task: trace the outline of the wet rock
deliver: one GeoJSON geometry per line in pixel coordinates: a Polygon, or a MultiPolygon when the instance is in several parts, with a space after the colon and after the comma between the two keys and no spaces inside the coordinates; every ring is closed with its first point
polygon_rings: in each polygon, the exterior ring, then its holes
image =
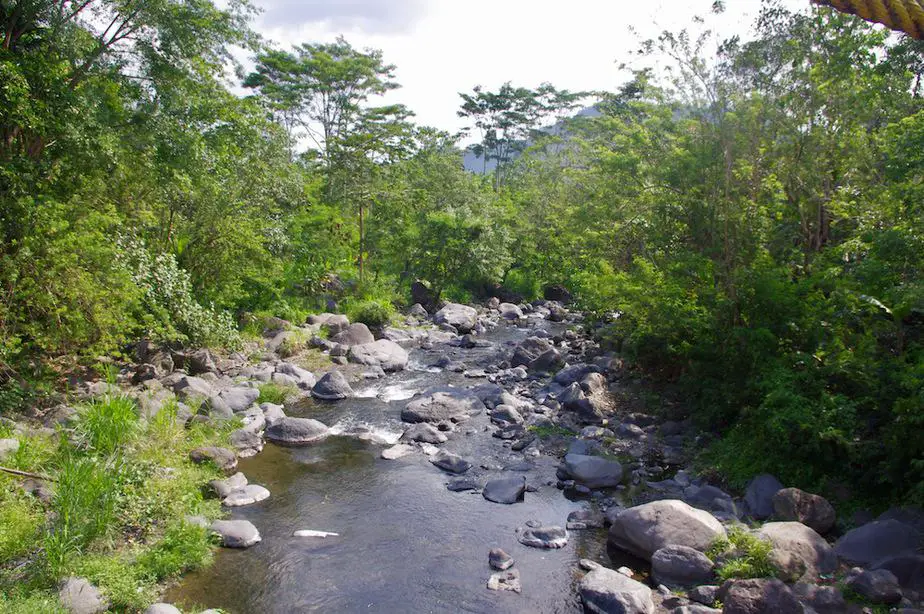
{"type": "Polygon", "coordinates": [[[894,574],[886,569],[866,570],[855,568],[848,573],[845,585],[870,602],[876,604],[895,604],[902,600],[902,594],[898,580],[894,574]]]}
{"type": "Polygon", "coordinates": [[[507,504],[512,504],[524,500],[526,488],[526,478],[522,476],[516,477],[502,478],[491,480],[486,483],[482,492],[483,497],[488,500],[496,503],[507,504]]]}
{"type": "Polygon", "coordinates": [[[450,473],[460,474],[464,473],[470,469],[472,465],[470,462],[457,455],[442,450],[431,457],[430,462],[439,468],[450,473]]]}
{"type": "Polygon", "coordinates": [[[599,512],[585,509],[583,510],[575,510],[568,514],[566,525],[566,529],[571,530],[582,530],[603,528],[604,524],[604,516],[599,512]]]}
{"type": "Polygon", "coordinates": [[[86,578],[76,577],[69,577],[61,583],[58,594],[60,605],[70,614],[96,614],[107,611],[109,607],[109,600],[94,586],[86,578]]]}
{"type": "Polygon", "coordinates": [[[172,604],[162,603],[156,603],[151,605],[146,609],[145,609],[143,614],[182,614],[182,612],[172,604]]]}
{"type": "Polygon", "coordinates": [[[517,305],[510,303],[501,303],[496,307],[502,318],[506,320],[517,320],[524,317],[522,310],[517,305]]]}
{"type": "Polygon", "coordinates": [[[224,547],[233,548],[249,548],[262,540],[259,532],[251,522],[244,520],[216,520],[210,525],[210,530],[218,534],[224,547]]]}
{"type": "Polygon", "coordinates": [[[834,509],[828,501],[821,496],[805,492],[797,488],[786,488],[778,491],[773,497],[774,514],[778,519],[786,521],[797,521],[810,527],[820,534],[825,534],[833,527],[836,518],[834,509]]]}
{"type": "Polygon", "coordinates": [[[783,489],[783,486],[775,476],[768,474],[760,474],[751,480],[746,489],[744,499],[750,513],[755,519],[764,520],[768,518],[774,513],[773,498],[776,493],[783,489]]]}
{"type": "Polygon", "coordinates": [[[557,549],[566,546],[568,542],[568,532],[562,527],[553,525],[532,527],[527,525],[526,527],[518,527],[516,531],[518,541],[526,546],[549,549],[557,549]]]}
{"type": "Polygon", "coordinates": [[[311,394],[316,398],[323,400],[339,400],[356,396],[345,376],[339,371],[334,370],[329,372],[322,376],[312,389],[311,394]]]}
{"type": "Polygon", "coordinates": [[[234,452],[225,448],[210,446],[195,448],[189,453],[189,457],[192,462],[199,464],[210,462],[223,471],[227,473],[233,472],[237,466],[237,458],[234,452]]]}
{"type": "Polygon", "coordinates": [[[615,517],[610,528],[608,540],[610,544],[646,560],[650,560],[654,552],[668,545],[684,545],[703,552],[718,538],[726,536],[726,531],[719,521],[708,512],[694,508],[679,500],[662,500],[648,503],[625,510],[615,517]]]}
{"type": "Polygon", "coordinates": [[[415,450],[414,446],[400,443],[385,449],[381,453],[381,458],[388,460],[396,460],[413,453],[415,450]]]}
{"type": "Polygon", "coordinates": [[[513,570],[501,571],[491,575],[487,583],[487,588],[491,590],[500,591],[510,591],[520,593],[522,589],[521,587],[519,570],[513,570]]]}
{"type": "Polygon", "coordinates": [[[698,585],[711,581],[713,577],[713,562],[701,552],[690,547],[678,545],[670,545],[656,551],[651,557],[652,569],[652,576],[656,582],[672,587],[682,587],[698,585]]]}
{"type": "Polygon", "coordinates": [[[803,614],[804,608],[789,588],[782,581],[775,579],[748,579],[746,580],[728,580],[718,591],[717,598],[723,602],[723,614],[803,614]]]}
{"type": "Polygon", "coordinates": [[[350,348],[348,355],[348,361],[370,366],[377,366],[387,372],[399,371],[405,369],[408,363],[408,354],[406,350],[392,340],[382,339],[374,342],[360,345],[355,345],[350,348]]]}
{"type": "Polygon", "coordinates": [[[433,321],[438,325],[447,325],[451,326],[459,332],[463,334],[470,332],[477,326],[477,311],[473,308],[468,306],[455,303],[447,303],[445,306],[434,314],[433,321]]]}
{"type": "Polygon", "coordinates": [[[422,422],[413,425],[406,430],[401,437],[399,441],[414,441],[435,444],[441,444],[446,442],[448,438],[440,431],[430,423],[422,422]]]}
{"type": "Polygon", "coordinates": [[[451,478],[447,484],[447,489],[452,492],[473,491],[481,488],[480,483],[475,478],[467,477],[451,478]]]}
{"type": "Polygon", "coordinates": [[[223,499],[233,491],[242,488],[249,483],[246,477],[242,472],[238,472],[222,480],[213,480],[209,482],[209,485],[218,497],[218,498],[223,499]]]}
{"type": "Polygon", "coordinates": [[[421,422],[436,422],[449,421],[456,422],[464,420],[473,414],[483,412],[486,408],[477,395],[468,390],[450,387],[436,387],[428,390],[418,397],[410,401],[401,414],[401,419],[406,422],[416,423],[421,422]]]}
{"type": "Polygon", "coordinates": [[[623,475],[622,465],[617,461],[593,456],[578,454],[566,454],[562,467],[566,475],[591,489],[615,487],[621,483],[623,475]]]}
{"type": "Polygon", "coordinates": [[[810,607],[818,614],[840,614],[847,611],[847,604],[841,590],[834,586],[820,586],[813,584],[800,582],[795,584],[791,587],[793,591],[802,603],[810,607]]]}
{"type": "Polygon", "coordinates": [[[270,441],[286,445],[306,445],[326,438],[329,434],[329,428],[315,419],[286,417],[275,422],[266,429],[265,434],[270,441]]]}
{"type": "Polygon", "coordinates": [[[814,530],[798,522],[771,522],[763,525],[755,534],[760,538],[769,540],[773,545],[774,550],[786,556],[775,558],[775,562],[782,567],[781,571],[789,577],[800,577],[801,564],[805,564],[805,573],[808,579],[817,579],[820,575],[832,573],[837,568],[837,558],[831,546],[814,530]]]}
{"type": "Polygon", "coordinates": [[[585,574],[579,585],[579,591],[584,607],[584,611],[595,614],[651,614],[655,611],[651,589],[643,584],[611,569],[600,566],[585,574]]]}
{"type": "Polygon", "coordinates": [[[835,542],[835,552],[839,558],[852,565],[868,566],[879,560],[887,557],[905,554],[916,554],[921,542],[921,535],[915,528],[894,519],[878,520],[856,528],[848,532],[835,542]]]}
{"type": "Polygon", "coordinates": [[[500,548],[494,548],[489,551],[489,565],[496,570],[504,571],[513,566],[515,561],[510,555],[500,548]]]}
{"type": "Polygon", "coordinates": [[[254,484],[249,484],[231,491],[223,500],[222,504],[228,507],[238,507],[250,505],[264,500],[270,497],[270,493],[265,487],[254,484]]]}
{"type": "Polygon", "coordinates": [[[353,323],[331,337],[331,341],[348,347],[374,343],[375,339],[373,335],[365,324],[361,323],[353,323]]]}

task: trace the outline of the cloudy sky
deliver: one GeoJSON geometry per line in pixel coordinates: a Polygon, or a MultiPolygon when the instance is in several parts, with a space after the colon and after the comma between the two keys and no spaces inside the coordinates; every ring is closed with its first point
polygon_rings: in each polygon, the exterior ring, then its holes
{"type": "MultiPolygon", "coordinates": [[[[264,10],[255,27],[268,38],[283,47],[307,41],[331,41],[340,33],[356,47],[383,49],[385,61],[397,65],[397,78],[403,87],[389,95],[391,102],[403,102],[415,112],[418,123],[453,131],[464,126],[456,114],[459,104],[459,93],[479,84],[493,90],[506,81],[531,88],[546,80],[558,87],[572,90],[613,89],[626,80],[626,73],[618,69],[620,63],[630,60],[629,51],[637,48],[639,40],[691,25],[694,16],[707,16],[713,0],[435,0],[254,0],[264,10]]],[[[760,0],[728,0],[725,14],[708,18],[709,25],[721,35],[746,34],[760,7],[760,0]]],[[[783,0],[787,6],[804,10],[810,0],[783,0]]]]}

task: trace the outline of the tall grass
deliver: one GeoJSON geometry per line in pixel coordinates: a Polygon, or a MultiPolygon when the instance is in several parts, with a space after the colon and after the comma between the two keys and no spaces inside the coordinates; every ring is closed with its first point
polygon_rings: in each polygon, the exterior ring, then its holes
{"type": "Polygon", "coordinates": [[[81,409],[77,431],[83,442],[95,451],[104,455],[110,455],[116,452],[132,435],[136,431],[138,424],[138,417],[135,403],[132,399],[122,396],[113,396],[91,402],[81,409]]]}

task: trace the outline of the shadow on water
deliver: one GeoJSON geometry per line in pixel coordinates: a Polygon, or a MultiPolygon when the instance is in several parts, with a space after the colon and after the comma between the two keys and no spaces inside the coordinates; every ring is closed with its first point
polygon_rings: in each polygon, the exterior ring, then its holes
{"type": "MultiPolygon", "coordinates": [[[[525,547],[516,541],[515,529],[531,519],[563,526],[568,513],[587,504],[569,501],[554,487],[556,460],[546,456],[532,461],[526,478],[539,490],[527,494],[525,502],[507,506],[491,503],[476,493],[447,491],[448,477],[420,453],[391,462],[378,457],[383,446],[337,435],[313,446],[289,449],[269,444],[262,453],[239,464],[251,482],[268,486],[272,498],[253,506],[235,509],[230,517],[251,520],[259,529],[264,541],[245,551],[221,550],[210,568],[190,575],[167,596],[179,605],[219,607],[231,613],[352,612],[580,612],[580,604],[574,590],[579,558],[589,558],[609,564],[603,531],[571,532],[571,541],[564,549],[547,551],[525,547]],[[502,547],[516,559],[523,587],[523,594],[488,591],[484,585],[492,572],[486,561],[491,547],[502,547]],[[332,531],[340,536],[324,538],[295,538],[292,532],[302,529],[332,531]]],[[[399,413],[406,401],[363,398],[334,403],[305,402],[286,410],[292,415],[312,416],[333,426],[349,420],[383,433],[401,433],[399,413]]],[[[488,426],[488,416],[478,416],[465,425],[478,434],[455,433],[443,447],[475,462],[470,474],[482,481],[511,474],[502,468],[522,463],[523,458],[483,432],[488,426]]],[[[433,374],[422,382],[420,372],[403,372],[371,385],[383,388],[411,380],[417,389],[451,380],[473,386],[480,380],[463,382],[461,375],[433,374]]],[[[512,338],[526,336],[508,331],[502,333],[512,338]]],[[[502,345],[494,349],[495,356],[508,349],[502,345]]]]}

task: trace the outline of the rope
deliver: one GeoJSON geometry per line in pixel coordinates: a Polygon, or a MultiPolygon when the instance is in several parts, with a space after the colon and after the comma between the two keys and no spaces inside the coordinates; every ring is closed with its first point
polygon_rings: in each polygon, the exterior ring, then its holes
{"type": "Polygon", "coordinates": [[[868,21],[880,23],[894,30],[902,31],[917,39],[924,39],[924,0],[811,0],[816,3],[829,6],[842,12],[856,15],[868,21]]]}

